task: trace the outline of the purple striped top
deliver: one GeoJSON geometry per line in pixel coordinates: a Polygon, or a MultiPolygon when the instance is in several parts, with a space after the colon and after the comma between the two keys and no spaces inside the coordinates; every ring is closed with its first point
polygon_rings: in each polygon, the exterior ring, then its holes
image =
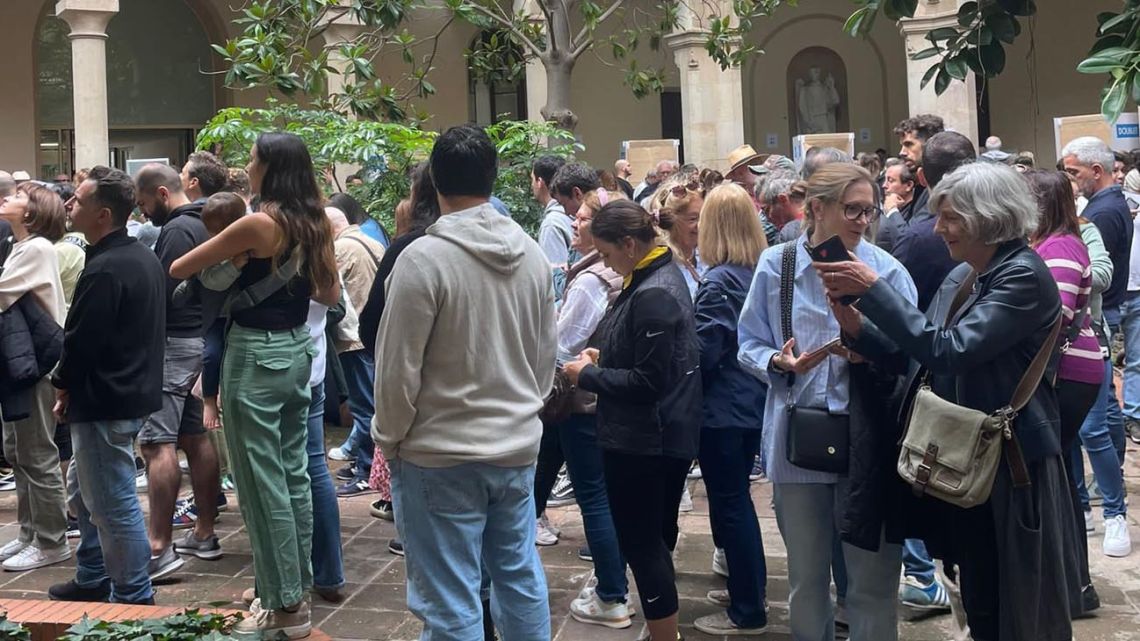
{"type": "MultiPolygon", "coordinates": [[[[1091,263],[1087,249],[1080,236],[1067,233],[1057,233],[1040,242],[1035,248],[1050,270],[1057,284],[1061,300],[1064,319],[1062,329],[1062,337],[1067,333],[1076,313],[1088,305],[1092,286],[1091,263]]],[[[1105,370],[1104,360],[1096,337],[1091,328],[1091,315],[1086,311],[1080,334],[1061,358],[1058,375],[1059,379],[1092,384],[1102,384],[1105,370]]]]}

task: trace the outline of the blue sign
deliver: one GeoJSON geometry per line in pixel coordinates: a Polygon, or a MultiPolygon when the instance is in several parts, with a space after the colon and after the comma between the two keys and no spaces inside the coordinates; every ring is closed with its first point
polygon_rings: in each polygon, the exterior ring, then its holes
{"type": "Polygon", "coordinates": [[[1116,124],[1116,138],[1140,138],[1140,125],[1136,124],[1116,124]]]}

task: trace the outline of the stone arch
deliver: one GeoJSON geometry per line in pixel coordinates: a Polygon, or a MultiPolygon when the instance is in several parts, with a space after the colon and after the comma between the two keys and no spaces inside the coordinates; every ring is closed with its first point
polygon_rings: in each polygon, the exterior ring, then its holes
{"type": "Polygon", "coordinates": [[[802,133],[830,133],[850,131],[849,104],[847,98],[847,67],[841,56],[832,49],[822,46],[810,46],[802,49],[793,56],[786,67],[786,80],[789,120],[789,137],[802,133]],[[818,84],[825,84],[836,92],[837,106],[832,110],[829,125],[817,131],[811,131],[817,123],[807,123],[801,115],[798,94],[807,85],[813,84],[809,76],[814,73],[818,75],[818,84]]]}
{"type": "MultiPolygon", "coordinates": [[[[469,63],[467,76],[468,88],[468,120],[480,124],[490,124],[498,120],[500,115],[509,114],[511,120],[526,120],[528,116],[527,109],[527,93],[525,72],[513,81],[506,78],[492,78],[489,82],[476,76],[469,63]]],[[[467,47],[470,51],[487,44],[496,32],[489,30],[482,30],[472,36],[467,47]]],[[[511,47],[521,64],[523,58],[521,48],[507,40],[507,46],[511,47]]]]}

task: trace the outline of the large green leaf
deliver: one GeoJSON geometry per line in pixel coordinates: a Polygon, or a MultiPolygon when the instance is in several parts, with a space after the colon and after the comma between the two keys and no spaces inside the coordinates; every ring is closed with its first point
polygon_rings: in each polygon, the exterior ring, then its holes
{"type": "Polygon", "coordinates": [[[986,77],[992,77],[1001,73],[1004,68],[1006,60],[1006,54],[1002,45],[998,42],[994,42],[987,46],[979,47],[980,58],[986,77]]]}
{"type": "Polygon", "coordinates": [[[1104,117],[1111,122],[1115,122],[1123,110],[1127,100],[1128,95],[1127,88],[1127,83],[1118,81],[1112,85],[1102,101],[1101,112],[1104,117]]]}
{"type": "Polygon", "coordinates": [[[1115,58],[1107,57],[1098,54],[1088,58],[1078,64],[1077,71],[1081,73],[1092,74],[1103,74],[1122,67],[1122,63],[1115,58]]]}

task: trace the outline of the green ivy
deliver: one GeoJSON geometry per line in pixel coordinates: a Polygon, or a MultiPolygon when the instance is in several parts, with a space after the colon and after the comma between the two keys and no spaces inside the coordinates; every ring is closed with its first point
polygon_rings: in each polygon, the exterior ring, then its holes
{"type": "Polygon", "coordinates": [[[201,612],[194,608],[178,614],[160,619],[137,621],[133,620],[112,622],[89,619],[85,616],[80,622],[70,628],[58,641],[132,641],[143,639],[150,641],[229,641],[229,631],[243,618],[240,614],[225,615],[201,612]]]}
{"type": "Polygon", "coordinates": [[[7,613],[0,614],[0,641],[31,641],[31,635],[29,630],[19,623],[11,621],[7,618],[7,613]]]}

